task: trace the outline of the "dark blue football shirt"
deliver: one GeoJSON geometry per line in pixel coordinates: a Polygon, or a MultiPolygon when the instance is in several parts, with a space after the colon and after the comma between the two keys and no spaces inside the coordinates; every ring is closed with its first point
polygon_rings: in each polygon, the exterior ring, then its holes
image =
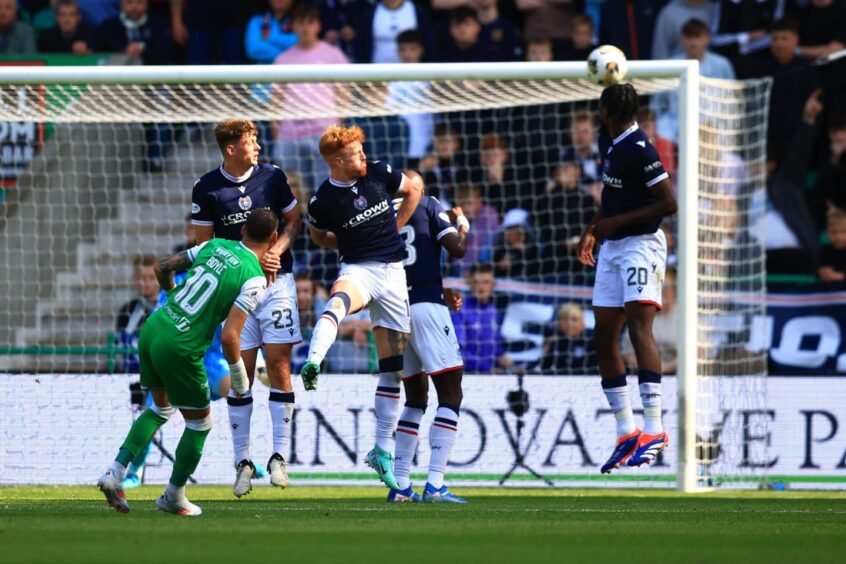
{"type": "MultiPolygon", "coordinates": [[[[193,225],[214,226],[214,237],[238,241],[242,240],[241,229],[253,209],[270,209],[279,217],[279,234],[284,229],[283,214],[296,207],[297,201],[292,192],[285,173],[276,166],[268,164],[258,164],[243,178],[237,179],[225,172],[222,166],[204,175],[195,182],[192,195],[192,221],[193,225]]],[[[292,256],[289,249],[281,257],[281,273],[290,273],[293,265],[292,256]]]]}
{"type": "Polygon", "coordinates": [[[442,293],[442,278],[440,265],[441,251],[440,240],[449,233],[457,233],[456,228],[452,226],[448,216],[436,198],[424,196],[408,222],[399,232],[405,243],[405,257],[402,262],[405,267],[410,304],[425,302],[444,304],[442,293]]]}
{"type": "Polygon", "coordinates": [[[392,169],[390,165],[377,161],[367,163],[367,174],[351,183],[342,183],[330,178],[324,181],[310,200],[308,206],[309,224],[317,230],[333,232],[337,236],[340,261],[346,263],[380,262],[385,263],[398,262],[403,259],[405,246],[396,228],[396,215],[390,200],[401,185],[403,176],[401,171],[392,169]]]}
{"type": "MultiPolygon", "coordinates": [[[[656,201],[649,188],[668,177],[655,149],[649,141],[645,133],[635,124],[612,141],[606,131],[601,132],[599,139],[600,154],[602,158],[602,174],[603,188],[601,202],[604,217],[611,217],[641,208],[656,201]]],[[[652,221],[624,226],[616,231],[609,239],[616,240],[635,235],[656,233],[662,220],[659,218],[652,221]]]]}

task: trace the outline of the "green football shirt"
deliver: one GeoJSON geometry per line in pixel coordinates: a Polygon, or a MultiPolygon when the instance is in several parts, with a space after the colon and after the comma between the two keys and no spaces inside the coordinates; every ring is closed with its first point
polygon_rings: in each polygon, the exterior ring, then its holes
{"type": "Polygon", "coordinates": [[[249,314],[258,306],[266,287],[266,279],[256,255],[240,242],[221,239],[213,239],[186,251],[193,263],[184,281],[171,291],[165,304],[151,316],[144,328],[152,322],[156,330],[170,335],[173,346],[188,354],[205,352],[211,344],[216,329],[227,317],[232,306],[236,306],[249,314]]]}

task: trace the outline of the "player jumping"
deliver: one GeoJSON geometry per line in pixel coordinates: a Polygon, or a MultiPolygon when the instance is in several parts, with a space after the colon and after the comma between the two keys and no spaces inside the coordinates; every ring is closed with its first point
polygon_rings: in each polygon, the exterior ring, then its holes
{"type": "MultiPolygon", "coordinates": [[[[406,394],[406,403],[397,426],[395,461],[395,474],[399,490],[389,491],[388,502],[430,502],[467,503],[463,499],[452,494],[444,483],[444,472],[456,439],[462,391],[463,362],[453,324],[445,302],[456,308],[460,306],[460,294],[442,287],[440,263],[442,246],[455,258],[462,258],[466,252],[470,225],[460,208],[454,208],[447,214],[436,199],[424,195],[407,225],[400,230],[406,245],[405,265],[411,308],[411,337],[404,356],[403,383],[406,394]],[[411,488],[410,467],[417,448],[419,426],[428,403],[428,376],[431,376],[438,396],[438,408],[429,432],[431,450],[427,482],[422,497],[411,488]],[[451,218],[457,223],[457,229],[452,225],[451,218]]],[[[415,172],[406,171],[408,181],[416,183],[423,194],[422,178],[415,172]]]]}
{"type": "Polygon", "coordinates": [[[400,390],[399,385],[403,371],[403,358],[410,329],[410,315],[405,272],[402,263],[405,247],[399,233],[414,212],[421,198],[420,190],[399,171],[384,163],[367,161],[363,150],[364,134],[359,127],[329,126],[321,137],[318,148],[330,169],[330,177],[323,182],[309,202],[308,209],[310,234],[315,243],[321,246],[338,249],[341,263],[338,279],[333,286],[324,311],[315,326],[310,343],[307,361],[301,372],[306,390],[315,390],[322,362],[337,336],[338,326],[345,316],[369,305],[379,359],[380,376],[375,397],[376,429],[376,445],[367,455],[366,462],[375,469],[381,480],[392,489],[398,489],[393,470],[393,434],[399,409],[400,390]],[[390,200],[395,196],[404,198],[396,214],[390,200]]]}
{"type": "Polygon", "coordinates": [[[224,352],[229,365],[233,396],[240,397],[248,391],[249,383],[244,361],[241,357],[240,335],[249,315],[260,301],[267,285],[260,261],[277,240],[278,219],[273,212],[257,209],[242,228],[243,242],[216,239],[193,247],[157,264],[156,273],[162,288],[170,293],[167,303],[152,315],[143,328],[139,342],[141,385],[152,392],[154,403],[136,419],[110,468],[99,478],[98,485],[110,506],[123,514],[130,511],[122,485],[128,464],[150,440],[156,431],[179,409],[185,420],[186,427],[175,453],[175,461],[169,482],[156,504],[161,511],[190,516],[200,515],[203,511],[185,497],[185,484],[198,465],[206,438],[212,426],[209,385],[203,364],[203,355],[210,345],[217,327],[225,320],[221,338],[224,352]],[[174,290],[173,273],[190,267],[187,279],[174,290]]]}
{"type": "Polygon", "coordinates": [[[616,84],[603,89],[599,104],[599,118],[606,130],[600,137],[600,153],[602,157],[603,183],[601,206],[582,234],[578,249],[579,262],[597,269],[593,297],[595,320],[595,344],[603,390],[615,415],[618,439],[612,455],[601,468],[601,473],[609,473],[625,462],[631,467],[651,462],[669,443],[662,424],[661,358],[652,333],[653,317],[660,308],[667,253],[666,239],[659,226],[663,217],[676,213],[677,205],[672,186],[655,150],[635,120],[639,105],[636,91],[631,84],[616,84]],[[627,389],[625,367],[619,348],[620,334],[624,323],[628,326],[638,365],[638,379],[644,414],[644,430],[636,428],[627,389]],[[598,260],[594,260],[593,249],[596,242],[601,244],[598,260]]]}
{"type": "MultiPolygon", "coordinates": [[[[258,164],[260,147],[256,139],[257,127],[249,120],[229,119],[217,125],[214,131],[223,159],[223,164],[200,178],[192,190],[192,218],[197,242],[201,243],[214,237],[239,240],[241,227],[254,210],[268,209],[275,213],[280,223],[279,237],[273,247],[264,255],[261,263],[269,283],[265,298],[247,320],[242,337],[242,354],[252,387],[258,350],[263,345],[270,387],[269,406],[272,425],[272,452],[267,465],[272,485],[285,488],[289,483],[284,455],[289,449],[295,398],[290,378],[291,349],[302,341],[292,267],[291,245],[300,232],[302,223],[296,200],[283,171],[270,164],[258,164]]],[[[250,457],[250,426],[253,404],[252,394],[248,392],[240,398],[230,393],[227,398],[230,425],[232,436],[236,476],[233,492],[237,498],[249,493],[256,469],[250,457]]]]}

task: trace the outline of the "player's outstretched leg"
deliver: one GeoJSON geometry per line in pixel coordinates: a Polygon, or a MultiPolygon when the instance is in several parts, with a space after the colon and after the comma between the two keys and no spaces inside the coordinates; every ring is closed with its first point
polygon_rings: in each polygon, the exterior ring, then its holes
{"type": "MultiPolygon", "coordinates": [[[[108,504],[116,510],[123,513],[128,513],[130,508],[125,496],[123,482],[126,476],[127,467],[134,458],[146,447],[154,433],[166,422],[176,410],[171,406],[162,407],[154,403],[151,407],[145,410],[134,422],[112,465],[98,480],[98,487],[104,495],[108,504]]],[[[159,390],[155,393],[161,393],[164,398],[163,391],[159,390]]],[[[160,399],[160,403],[166,403],[160,399]]]]}
{"type": "Polygon", "coordinates": [[[662,451],[669,445],[669,439],[663,428],[661,415],[662,407],[661,375],[653,371],[645,370],[638,370],[639,387],[644,411],[644,427],[643,432],[638,439],[635,451],[627,462],[628,466],[639,466],[643,464],[651,464],[658,455],[662,451]]]}
{"type": "Polygon", "coordinates": [[[211,415],[207,413],[204,417],[198,419],[185,417],[186,427],[175,452],[175,461],[170,479],[163,494],[157,499],[156,504],[160,510],[170,513],[187,516],[198,516],[202,514],[201,508],[189,501],[185,495],[185,486],[190,476],[196,469],[202,455],[203,447],[212,425],[211,415]]]}
{"type": "Polygon", "coordinates": [[[641,431],[635,427],[634,417],[629,398],[625,374],[617,377],[602,379],[602,387],[616,420],[616,427],[618,439],[612,454],[601,468],[601,473],[606,474],[616,469],[630,458],[636,447],[641,431]]]}
{"type": "MultiPolygon", "coordinates": [[[[347,291],[337,290],[332,293],[326,303],[325,309],[315,326],[309,346],[308,359],[301,372],[304,386],[306,390],[315,390],[320,370],[320,366],[330,348],[336,339],[339,325],[350,310],[352,302],[350,295],[347,291]]],[[[336,285],[343,285],[339,281],[336,285]]]]}

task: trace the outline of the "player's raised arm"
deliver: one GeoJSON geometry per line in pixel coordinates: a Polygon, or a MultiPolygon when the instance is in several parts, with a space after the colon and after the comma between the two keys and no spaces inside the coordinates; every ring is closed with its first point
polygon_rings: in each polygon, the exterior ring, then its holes
{"type": "Polygon", "coordinates": [[[395,197],[403,199],[397,211],[397,229],[401,230],[409,220],[416,209],[423,195],[423,184],[422,179],[416,172],[413,178],[403,174],[401,183],[395,193],[395,197]]]}
{"type": "Polygon", "coordinates": [[[440,239],[440,243],[448,252],[452,258],[462,258],[466,255],[470,224],[460,207],[455,207],[446,212],[449,218],[455,225],[455,231],[447,233],[440,239]]]}

